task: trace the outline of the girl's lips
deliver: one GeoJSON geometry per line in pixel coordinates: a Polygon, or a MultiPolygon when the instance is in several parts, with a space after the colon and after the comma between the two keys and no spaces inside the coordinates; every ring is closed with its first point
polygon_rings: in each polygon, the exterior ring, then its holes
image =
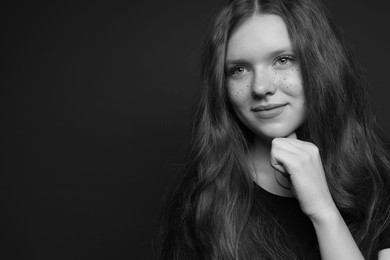
{"type": "Polygon", "coordinates": [[[265,105],[260,105],[253,108],[251,109],[256,112],[259,111],[274,109],[280,107],[287,105],[286,103],[273,103],[265,105]]]}
{"type": "Polygon", "coordinates": [[[268,104],[270,105],[259,106],[252,109],[252,112],[253,110],[255,116],[261,119],[271,119],[276,117],[280,115],[284,111],[287,104],[268,104]]]}

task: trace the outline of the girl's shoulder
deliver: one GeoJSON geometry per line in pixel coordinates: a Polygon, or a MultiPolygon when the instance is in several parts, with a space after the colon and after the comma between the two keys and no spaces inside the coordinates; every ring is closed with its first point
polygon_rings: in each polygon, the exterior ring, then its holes
{"type": "Polygon", "coordinates": [[[390,248],[390,183],[387,182],[387,185],[385,185],[385,193],[386,195],[382,197],[382,206],[381,204],[382,211],[381,213],[382,217],[383,229],[379,237],[379,250],[383,249],[390,248]]]}
{"type": "Polygon", "coordinates": [[[379,238],[379,250],[386,249],[386,248],[390,248],[390,223],[387,223],[387,226],[381,234],[379,238]]]}

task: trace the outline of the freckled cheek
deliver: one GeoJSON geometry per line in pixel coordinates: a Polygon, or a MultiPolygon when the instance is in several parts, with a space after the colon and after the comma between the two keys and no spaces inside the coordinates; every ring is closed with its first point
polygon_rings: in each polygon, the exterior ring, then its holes
{"type": "Polygon", "coordinates": [[[249,89],[249,85],[245,84],[241,84],[229,83],[228,86],[228,93],[230,100],[234,103],[239,103],[245,101],[248,95],[249,89]]]}
{"type": "Polygon", "coordinates": [[[301,94],[301,92],[303,93],[302,81],[301,78],[300,73],[298,69],[292,69],[285,71],[281,72],[277,72],[274,74],[272,79],[275,85],[277,85],[280,90],[291,96],[296,96],[301,94]]]}

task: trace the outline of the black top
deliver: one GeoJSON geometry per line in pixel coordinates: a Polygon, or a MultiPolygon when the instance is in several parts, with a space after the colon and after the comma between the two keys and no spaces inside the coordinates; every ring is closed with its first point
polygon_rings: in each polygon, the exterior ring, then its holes
{"type": "MultiPolygon", "coordinates": [[[[312,223],[306,215],[301,210],[299,203],[295,198],[278,196],[267,191],[257,185],[254,186],[258,187],[255,190],[255,200],[261,200],[263,205],[267,210],[283,228],[286,232],[289,243],[293,250],[298,255],[303,257],[309,252],[315,252],[319,253],[318,244],[316,234],[312,223]]],[[[380,249],[390,248],[390,226],[385,233],[381,236],[380,249]]]]}

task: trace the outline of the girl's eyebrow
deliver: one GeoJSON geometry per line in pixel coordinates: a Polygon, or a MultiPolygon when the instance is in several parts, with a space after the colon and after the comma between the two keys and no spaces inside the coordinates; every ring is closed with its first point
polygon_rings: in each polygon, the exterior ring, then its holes
{"type": "Polygon", "coordinates": [[[294,54],[294,51],[290,48],[285,48],[277,50],[276,50],[270,53],[269,56],[269,57],[273,57],[283,54],[294,54]]]}
{"type": "Polygon", "coordinates": [[[251,63],[249,62],[245,59],[235,59],[233,60],[226,60],[226,65],[235,65],[239,64],[242,65],[248,65],[251,63]]]}
{"type": "MultiPolygon", "coordinates": [[[[268,59],[273,58],[282,54],[294,54],[294,51],[291,49],[293,48],[281,48],[271,52],[266,55],[266,59],[268,59]]],[[[245,65],[246,64],[250,64],[249,59],[242,58],[239,58],[235,59],[226,59],[226,62],[225,60],[226,65],[235,64],[241,64],[245,65]]]]}

